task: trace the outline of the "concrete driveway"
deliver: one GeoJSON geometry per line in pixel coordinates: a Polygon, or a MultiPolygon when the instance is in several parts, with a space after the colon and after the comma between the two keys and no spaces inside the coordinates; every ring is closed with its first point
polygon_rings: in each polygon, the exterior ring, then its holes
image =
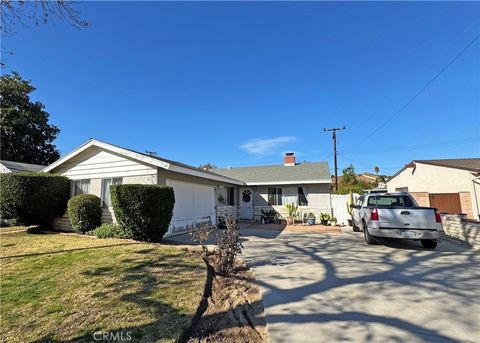
{"type": "Polygon", "coordinates": [[[447,241],[442,242],[435,251],[424,250],[419,243],[394,241],[384,245],[366,246],[361,233],[321,234],[282,233],[255,229],[242,229],[245,249],[243,255],[254,272],[262,290],[270,342],[336,342],[340,341],[367,342],[480,342],[479,320],[480,316],[480,259],[478,253],[447,241]]]}

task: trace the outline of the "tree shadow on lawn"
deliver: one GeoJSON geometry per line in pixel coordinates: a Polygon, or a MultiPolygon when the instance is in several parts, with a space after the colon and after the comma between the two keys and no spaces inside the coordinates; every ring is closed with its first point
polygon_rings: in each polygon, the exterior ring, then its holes
{"type": "MultiPolygon", "coordinates": [[[[146,324],[136,325],[131,325],[111,330],[106,329],[93,323],[87,331],[79,332],[78,336],[69,340],[55,339],[57,332],[52,332],[34,342],[81,342],[104,341],[130,341],[151,342],[164,339],[177,340],[185,328],[187,328],[200,300],[201,296],[196,299],[192,313],[185,313],[156,298],[155,292],[165,283],[177,285],[185,284],[179,280],[173,282],[166,279],[174,275],[194,272],[198,276],[206,273],[202,265],[181,263],[181,256],[177,254],[164,254],[160,256],[154,253],[146,261],[143,256],[141,261],[126,259],[126,263],[131,264],[123,270],[120,279],[108,284],[103,283],[112,279],[107,277],[116,272],[113,267],[106,266],[93,268],[82,273],[89,276],[98,277],[98,285],[105,288],[93,294],[95,298],[122,294],[119,299],[122,303],[131,304],[140,309],[142,314],[155,318],[146,324]],[[103,338],[102,333],[108,333],[108,339],[103,338]],[[131,286],[134,281],[136,286],[131,286]]],[[[145,249],[133,252],[144,256],[155,250],[145,249]]],[[[121,322],[122,318],[115,318],[112,323],[121,322]]],[[[58,331],[62,331],[62,327],[57,327],[58,331]]],[[[124,314],[128,318],[128,313],[124,314]]]]}
{"type": "MultiPolygon", "coordinates": [[[[322,298],[322,294],[328,291],[351,285],[368,285],[372,296],[383,290],[392,287],[392,282],[399,286],[415,286],[417,290],[447,292],[450,296],[457,297],[463,302],[462,294],[477,294],[478,275],[469,273],[480,263],[476,252],[464,251],[426,251],[421,249],[410,251],[403,251],[405,255],[403,260],[396,257],[399,250],[375,251],[363,246],[356,247],[346,241],[325,239],[314,241],[305,245],[304,241],[293,236],[280,242],[283,247],[298,253],[302,259],[321,265],[325,272],[324,277],[320,280],[290,288],[282,288],[260,280],[252,280],[265,289],[263,302],[267,308],[279,305],[292,305],[309,297],[313,296],[322,298]],[[361,266],[363,271],[360,275],[346,276],[338,271],[330,259],[341,258],[343,263],[354,263],[361,266]],[[430,264],[435,258],[462,255],[466,260],[457,264],[444,263],[439,265],[430,264]],[[461,285],[456,284],[460,279],[461,285]],[[340,253],[341,257],[334,257],[340,253]]],[[[317,310],[323,306],[311,308],[309,313],[297,313],[267,314],[267,324],[285,323],[285,340],[291,330],[298,330],[293,324],[338,322],[338,329],[334,336],[328,336],[328,341],[348,340],[346,329],[362,327],[366,332],[366,340],[378,340],[371,328],[370,324],[380,324],[385,327],[406,332],[420,341],[427,342],[458,342],[459,340],[441,333],[418,322],[414,323],[401,318],[347,310],[341,304],[328,311],[328,306],[322,311],[317,310]]],[[[122,301],[136,304],[147,310],[152,311],[157,319],[153,322],[145,325],[131,326],[112,331],[113,334],[131,332],[134,341],[151,341],[161,339],[175,339],[179,337],[174,331],[164,330],[169,325],[187,327],[191,317],[184,316],[175,309],[150,297],[158,285],[156,278],[149,270],[157,266],[165,267],[170,264],[159,261],[146,261],[127,269],[121,280],[114,285],[110,292],[120,291],[130,280],[141,280],[140,290],[122,297],[122,301]],[[169,313],[168,319],[163,315],[169,313]]],[[[102,329],[97,328],[69,341],[73,342],[92,341],[93,333],[102,329]]],[[[231,313],[221,312],[204,318],[212,322],[219,321],[231,313]]],[[[110,271],[97,268],[89,271],[90,275],[104,275],[110,271]]],[[[410,294],[410,302],[422,302],[422,294],[410,294]]],[[[457,315],[454,309],[446,307],[441,315],[457,315]]],[[[58,342],[47,336],[37,342],[58,342]]],[[[392,342],[402,340],[394,334],[387,339],[392,342]]],[[[245,305],[238,305],[238,311],[242,312],[245,305]]],[[[358,298],[359,303],[370,299],[358,298]]],[[[329,305],[328,298],[320,300],[329,305]]],[[[269,251],[262,251],[266,258],[269,251]]],[[[278,254],[286,254],[280,248],[278,254]]],[[[320,340],[322,332],[317,332],[320,340]]],[[[189,269],[193,266],[181,266],[189,269]]],[[[250,267],[257,267],[254,262],[250,267]]],[[[285,278],[285,274],[278,277],[285,278]]]]}
{"type": "Polygon", "coordinates": [[[13,255],[3,256],[0,257],[0,259],[7,259],[27,257],[38,256],[48,255],[55,254],[67,253],[71,252],[88,250],[99,249],[114,247],[121,246],[134,245],[143,244],[143,242],[127,242],[125,243],[111,244],[99,246],[86,247],[60,250],[44,252],[33,253],[13,255]]]}

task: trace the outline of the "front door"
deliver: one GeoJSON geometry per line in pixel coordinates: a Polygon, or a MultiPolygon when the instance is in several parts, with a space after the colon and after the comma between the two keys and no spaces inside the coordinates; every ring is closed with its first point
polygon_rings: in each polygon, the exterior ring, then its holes
{"type": "Polygon", "coordinates": [[[240,188],[240,219],[249,220],[253,220],[254,218],[253,203],[253,192],[252,188],[240,188]]]}

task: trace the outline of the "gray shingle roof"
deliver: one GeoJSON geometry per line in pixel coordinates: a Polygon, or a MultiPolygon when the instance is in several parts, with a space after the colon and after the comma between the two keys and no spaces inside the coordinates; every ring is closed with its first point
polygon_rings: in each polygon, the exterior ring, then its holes
{"type": "Polygon", "coordinates": [[[446,159],[424,160],[414,160],[414,162],[434,165],[453,168],[462,169],[476,172],[480,172],[480,158],[463,158],[461,159],[446,159]]]}
{"type": "Polygon", "coordinates": [[[18,162],[3,160],[1,160],[0,163],[2,164],[12,172],[26,172],[24,171],[36,172],[41,170],[46,167],[42,165],[33,164],[18,162]]]}
{"type": "Polygon", "coordinates": [[[318,183],[326,182],[330,182],[331,178],[327,162],[318,162],[314,163],[306,162],[294,166],[274,165],[265,166],[243,167],[220,169],[210,169],[210,171],[224,176],[240,180],[246,182],[247,184],[264,183],[269,183],[278,182],[278,184],[296,182],[300,183],[308,181],[312,184],[312,181],[318,181],[318,183]]]}

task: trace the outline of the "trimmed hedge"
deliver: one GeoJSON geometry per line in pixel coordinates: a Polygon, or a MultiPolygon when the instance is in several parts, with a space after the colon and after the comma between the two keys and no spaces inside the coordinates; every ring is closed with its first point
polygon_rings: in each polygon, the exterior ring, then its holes
{"type": "Polygon", "coordinates": [[[68,178],[54,174],[25,172],[27,173],[13,173],[1,174],[0,179],[0,217],[7,219],[15,219],[20,225],[39,225],[43,227],[50,227],[54,218],[64,214],[67,206],[67,202],[70,196],[70,182],[68,178]]]}
{"type": "Polygon", "coordinates": [[[160,242],[167,231],[172,217],[175,200],[174,189],[171,187],[159,185],[125,184],[123,185],[111,185],[110,190],[111,198],[115,216],[118,224],[125,230],[132,233],[133,239],[145,241],[160,242]]]}
{"type": "Polygon", "coordinates": [[[68,202],[68,213],[72,227],[77,231],[83,233],[93,230],[101,224],[101,199],[95,195],[89,194],[82,194],[72,197],[68,202]]]}

